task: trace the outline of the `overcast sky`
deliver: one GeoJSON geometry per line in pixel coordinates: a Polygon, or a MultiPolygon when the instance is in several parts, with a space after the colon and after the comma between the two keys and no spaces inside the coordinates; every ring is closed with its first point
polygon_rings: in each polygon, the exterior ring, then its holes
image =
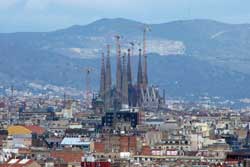
{"type": "Polygon", "coordinates": [[[148,23],[159,23],[182,19],[192,19],[196,18],[203,19],[212,19],[225,22],[234,23],[250,23],[250,0],[0,0],[0,32],[34,31],[48,31],[67,27],[75,24],[84,25],[101,18],[111,18],[122,17],[148,23]]]}

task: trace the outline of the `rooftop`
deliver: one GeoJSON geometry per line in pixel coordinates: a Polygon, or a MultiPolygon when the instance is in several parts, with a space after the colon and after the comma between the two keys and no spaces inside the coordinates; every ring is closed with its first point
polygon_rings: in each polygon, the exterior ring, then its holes
{"type": "Polygon", "coordinates": [[[62,140],[61,145],[79,145],[77,146],[84,145],[90,145],[91,142],[89,141],[85,141],[80,137],[66,137],[62,140]]]}

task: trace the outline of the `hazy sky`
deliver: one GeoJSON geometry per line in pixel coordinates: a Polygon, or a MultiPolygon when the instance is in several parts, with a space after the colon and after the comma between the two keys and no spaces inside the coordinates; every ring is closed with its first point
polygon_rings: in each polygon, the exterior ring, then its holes
{"type": "Polygon", "coordinates": [[[250,0],[0,0],[0,32],[32,31],[48,31],[67,27],[76,24],[84,25],[101,18],[112,18],[121,17],[149,23],[159,23],[182,19],[204,18],[233,23],[250,23],[250,0]]]}

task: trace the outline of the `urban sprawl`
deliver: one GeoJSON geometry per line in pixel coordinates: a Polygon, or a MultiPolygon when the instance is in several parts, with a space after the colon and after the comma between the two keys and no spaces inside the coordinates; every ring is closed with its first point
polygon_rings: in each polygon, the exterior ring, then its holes
{"type": "MultiPolygon", "coordinates": [[[[162,166],[167,167],[178,166],[189,167],[221,167],[250,166],[250,115],[248,110],[236,110],[200,104],[190,104],[180,101],[171,101],[166,98],[165,91],[160,89],[156,86],[150,84],[147,68],[148,64],[147,59],[146,36],[150,29],[145,26],[143,33],[142,48],[136,50],[133,42],[129,43],[129,49],[121,49],[121,42],[122,38],[118,35],[115,36],[115,50],[116,60],[115,75],[112,79],[112,69],[110,61],[111,52],[110,51],[111,45],[106,45],[105,52],[101,54],[100,85],[99,92],[95,93],[90,89],[91,84],[86,76],[85,94],[84,98],[73,99],[65,95],[64,97],[35,95],[31,96],[16,96],[13,87],[9,96],[1,96],[0,101],[0,167],[38,167],[42,166],[49,167],[81,167],[158,167],[162,166]],[[137,69],[132,69],[131,56],[138,56],[137,69]],[[137,71],[135,77],[133,71],[137,71]]],[[[88,76],[91,72],[91,66],[84,69],[88,76]]]]}

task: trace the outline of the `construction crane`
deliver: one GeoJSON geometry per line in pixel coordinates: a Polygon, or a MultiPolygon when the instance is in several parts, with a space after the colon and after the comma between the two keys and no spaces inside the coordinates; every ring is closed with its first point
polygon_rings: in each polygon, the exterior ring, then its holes
{"type": "Polygon", "coordinates": [[[8,119],[8,123],[10,124],[14,123],[11,121],[15,121],[18,120],[18,116],[19,116],[17,111],[16,108],[16,103],[15,94],[14,96],[15,89],[13,85],[11,85],[10,92],[11,90],[10,94],[11,93],[9,97],[8,111],[7,115],[8,119]]]}
{"type": "Polygon", "coordinates": [[[147,69],[147,57],[146,46],[147,48],[146,42],[147,38],[146,37],[148,31],[151,31],[151,29],[148,25],[144,25],[143,34],[143,54],[144,60],[143,65],[144,63],[143,67],[144,65],[143,69],[144,67],[143,72],[144,72],[143,76],[144,74],[143,79],[144,87],[147,87],[148,82],[147,69]]]}
{"type": "Polygon", "coordinates": [[[131,46],[131,55],[132,57],[134,53],[134,49],[135,43],[134,42],[129,42],[129,43],[131,46]]]}
{"type": "Polygon", "coordinates": [[[117,58],[116,63],[116,86],[117,92],[121,92],[122,83],[120,82],[122,82],[121,77],[122,79],[122,74],[121,59],[121,49],[120,40],[121,36],[119,35],[115,35],[116,43],[116,60],[117,58]]]}
{"type": "Polygon", "coordinates": [[[147,37],[146,39],[147,32],[151,31],[151,29],[149,25],[144,25],[143,32],[143,56],[147,55],[146,54],[146,47],[147,47],[146,43],[147,37]]]}
{"type": "Polygon", "coordinates": [[[84,103],[86,108],[91,108],[92,105],[91,104],[92,95],[91,86],[91,74],[95,69],[91,67],[87,67],[83,69],[85,74],[85,89],[84,98],[85,96],[84,100],[85,98],[84,103]]]}

